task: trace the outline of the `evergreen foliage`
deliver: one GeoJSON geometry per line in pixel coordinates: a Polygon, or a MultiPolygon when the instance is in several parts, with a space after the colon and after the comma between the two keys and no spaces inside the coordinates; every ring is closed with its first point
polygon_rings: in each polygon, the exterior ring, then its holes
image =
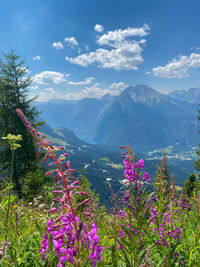
{"type": "MultiPolygon", "coordinates": [[[[28,92],[27,88],[30,84],[32,80],[28,73],[28,69],[24,65],[24,60],[13,50],[11,50],[7,53],[2,53],[0,60],[0,133],[0,137],[5,136],[9,133],[16,135],[21,134],[22,138],[21,147],[15,152],[14,173],[13,180],[17,193],[20,198],[22,197],[22,192],[21,177],[31,170],[31,165],[36,159],[36,147],[31,136],[28,134],[21,121],[16,114],[16,108],[21,108],[29,120],[34,123],[38,113],[35,108],[31,105],[33,100],[28,97],[28,92]]],[[[0,148],[0,168],[1,172],[4,172],[4,177],[7,177],[9,172],[10,166],[11,152],[8,146],[1,139],[0,148]]]]}
{"type": "Polygon", "coordinates": [[[187,196],[191,197],[194,191],[199,191],[200,189],[200,182],[196,179],[196,175],[195,174],[191,174],[188,179],[188,181],[187,179],[184,183],[184,186],[183,193],[187,194],[187,196]]]}

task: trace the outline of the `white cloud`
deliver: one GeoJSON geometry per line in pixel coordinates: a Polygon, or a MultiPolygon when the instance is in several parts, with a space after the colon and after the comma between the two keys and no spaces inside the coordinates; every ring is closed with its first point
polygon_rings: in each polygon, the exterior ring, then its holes
{"type": "Polygon", "coordinates": [[[144,74],[149,75],[153,72],[149,71],[148,71],[144,74]]]}
{"type": "Polygon", "coordinates": [[[119,43],[123,41],[128,37],[136,37],[136,36],[140,37],[144,37],[148,35],[149,33],[150,28],[149,27],[147,24],[144,24],[143,27],[139,28],[133,28],[129,27],[123,30],[121,29],[116,30],[107,32],[108,33],[104,34],[98,38],[97,43],[100,45],[107,45],[114,46],[119,43]]]}
{"type": "Polygon", "coordinates": [[[51,93],[52,94],[56,94],[56,91],[52,88],[46,88],[45,91],[51,93]]]}
{"type": "Polygon", "coordinates": [[[111,47],[111,49],[100,48],[93,52],[89,52],[84,54],[79,55],[74,58],[67,57],[65,58],[68,62],[86,67],[96,62],[100,68],[110,68],[118,70],[126,69],[129,70],[138,70],[138,65],[143,63],[143,59],[141,53],[143,49],[141,46],[145,44],[146,40],[144,39],[138,41],[129,39],[127,40],[124,38],[136,36],[142,37],[148,34],[149,26],[145,24],[142,28],[128,28],[124,30],[119,29],[102,35],[101,37],[98,37],[97,42],[100,45],[107,45],[111,47]]]}
{"type": "Polygon", "coordinates": [[[112,68],[118,70],[126,69],[129,70],[136,70],[138,69],[138,65],[143,63],[143,59],[141,55],[142,49],[138,43],[133,41],[132,43],[124,43],[119,47],[118,48],[109,50],[100,48],[95,51],[96,52],[91,52],[84,54],[82,54],[74,58],[72,58],[66,57],[65,59],[71,63],[79,65],[86,67],[94,63],[97,63],[100,68],[112,68]]]}
{"type": "Polygon", "coordinates": [[[50,71],[44,71],[40,73],[35,75],[33,78],[33,82],[35,82],[37,84],[41,84],[45,85],[50,84],[59,84],[67,81],[65,77],[69,76],[69,75],[58,72],[50,71]]]}
{"type": "Polygon", "coordinates": [[[41,59],[41,57],[39,56],[35,56],[34,58],[33,56],[33,61],[40,61],[41,59]]]}
{"type": "Polygon", "coordinates": [[[81,48],[78,48],[78,54],[81,54],[82,50],[81,48]]]}
{"type": "Polygon", "coordinates": [[[153,72],[154,76],[156,76],[170,79],[173,78],[181,78],[188,77],[189,75],[188,70],[192,68],[196,68],[200,67],[200,54],[196,53],[193,53],[189,56],[181,56],[177,59],[175,59],[173,60],[163,67],[159,66],[160,67],[153,68],[153,72]]]}
{"type": "Polygon", "coordinates": [[[81,85],[86,85],[91,84],[94,79],[93,77],[88,77],[90,78],[87,78],[83,81],[76,82],[70,81],[67,83],[70,85],[76,85],[74,86],[81,85]]]}
{"type": "Polygon", "coordinates": [[[101,25],[97,24],[94,26],[94,30],[97,32],[99,32],[99,33],[104,31],[104,27],[101,25]]]}
{"type": "Polygon", "coordinates": [[[38,85],[34,85],[36,86],[31,86],[27,87],[31,90],[35,90],[38,89],[38,85]]]}
{"type": "MultiPolygon", "coordinates": [[[[52,88],[46,88],[42,93],[41,91],[38,95],[37,93],[37,98],[35,99],[39,102],[45,102],[50,100],[51,99],[59,99],[59,94],[52,88]]],[[[61,97],[60,98],[61,100],[61,97]]]]}
{"type": "Polygon", "coordinates": [[[106,94],[108,93],[111,95],[119,95],[120,93],[120,91],[115,89],[113,90],[109,89],[105,89],[101,88],[99,83],[95,83],[95,84],[86,87],[82,90],[78,92],[62,93],[59,92],[54,90],[53,88],[46,88],[42,93],[41,91],[38,95],[37,101],[41,102],[45,102],[51,99],[58,99],[75,100],[79,100],[85,98],[100,98],[106,94]]]}
{"type": "Polygon", "coordinates": [[[65,42],[71,45],[72,46],[78,46],[78,43],[76,39],[74,38],[76,37],[69,37],[71,38],[66,37],[64,40],[64,42],[65,42]]]}
{"type": "Polygon", "coordinates": [[[53,42],[53,43],[52,47],[55,48],[57,49],[55,50],[60,50],[64,48],[64,47],[61,41],[57,42],[53,42]]]}
{"type": "Polygon", "coordinates": [[[195,48],[196,50],[200,50],[200,46],[195,48]]]}
{"type": "Polygon", "coordinates": [[[112,83],[110,86],[111,89],[123,90],[124,89],[129,86],[125,83],[123,82],[119,82],[117,83],[112,83]]]}
{"type": "Polygon", "coordinates": [[[89,86],[83,89],[79,94],[80,99],[83,98],[100,98],[106,94],[108,93],[112,95],[118,95],[120,92],[116,90],[114,90],[104,89],[100,88],[99,83],[97,83],[93,84],[93,85],[89,87],[89,86]]]}

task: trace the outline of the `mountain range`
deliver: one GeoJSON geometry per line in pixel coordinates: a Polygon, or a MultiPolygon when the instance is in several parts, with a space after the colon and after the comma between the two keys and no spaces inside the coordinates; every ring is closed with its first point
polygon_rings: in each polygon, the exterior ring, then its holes
{"type": "MultiPolygon", "coordinates": [[[[108,206],[111,199],[111,193],[109,189],[108,182],[110,182],[115,193],[119,193],[122,189],[122,182],[124,178],[123,175],[124,169],[120,152],[123,152],[113,147],[106,145],[102,145],[90,144],[77,138],[73,132],[65,128],[52,128],[45,124],[39,129],[46,135],[46,139],[51,140],[54,145],[63,146],[65,147],[65,152],[68,152],[67,160],[71,161],[71,166],[78,171],[74,174],[78,176],[80,172],[89,179],[95,192],[99,194],[101,202],[108,206]]],[[[193,170],[193,160],[188,160],[184,161],[179,159],[171,160],[169,157],[168,166],[170,174],[174,174],[176,185],[183,186],[184,181],[193,170]]],[[[145,161],[145,171],[149,172],[151,179],[151,184],[154,180],[156,171],[156,166],[160,165],[160,160],[151,158],[144,154],[137,153],[137,161],[142,157],[145,161]]]]}
{"type": "Polygon", "coordinates": [[[200,104],[200,87],[196,88],[191,88],[188,90],[176,90],[169,93],[168,96],[169,96],[175,99],[188,102],[194,104],[200,104]]]}
{"type": "Polygon", "coordinates": [[[41,118],[51,127],[65,127],[73,131],[77,136],[83,140],[99,144],[110,145],[117,147],[128,144],[132,145],[135,151],[145,152],[166,147],[172,145],[175,151],[190,150],[195,146],[197,146],[199,138],[198,133],[197,103],[200,103],[200,88],[192,89],[185,91],[176,91],[166,95],[162,94],[150,87],[145,85],[128,86],[119,96],[112,96],[108,94],[99,99],[93,98],[87,98],[79,100],[51,100],[47,102],[35,102],[37,108],[42,111],[41,118]]]}

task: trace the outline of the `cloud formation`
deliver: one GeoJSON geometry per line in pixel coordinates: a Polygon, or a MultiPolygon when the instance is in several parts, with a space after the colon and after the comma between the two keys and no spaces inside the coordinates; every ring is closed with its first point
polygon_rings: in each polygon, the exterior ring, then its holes
{"type": "Polygon", "coordinates": [[[46,88],[46,89],[38,94],[37,95],[37,99],[35,99],[39,102],[46,102],[52,99],[62,99],[61,95],[52,88],[46,88]]]}
{"type": "Polygon", "coordinates": [[[38,94],[38,96],[37,101],[41,102],[45,102],[51,99],[58,99],[75,100],[79,100],[85,98],[100,98],[106,94],[115,95],[119,95],[121,91],[121,89],[115,89],[117,88],[109,89],[101,88],[100,84],[98,83],[96,83],[90,86],[87,86],[82,90],[78,92],[61,93],[52,88],[47,88],[43,91],[38,94]]]}
{"type": "Polygon", "coordinates": [[[40,61],[41,59],[41,57],[39,56],[35,56],[34,58],[33,56],[33,61],[40,61]]]}
{"type": "Polygon", "coordinates": [[[163,67],[161,66],[154,68],[153,69],[153,75],[156,76],[169,79],[174,78],[184,78],[189,76],[188,70],[192,68],[196,68],[200,67],[200,54],[196,53],[193,53],[189,56],[181,56],[177,59],[173,59],[173,60],[163,67]]]}
{"type": "Polygon", "coordinates": [[[148,25],[144,24],[142,28],[132,28],[128,27],[128,28],[124,30],[118,29],[120,30],[110,31],[97,38],[97,44],[102,45],[106,45],[110,48],[104,49],[106,48],[98,48],[96,51],[78,55],[78,56],[73,58],[65,57],[66,61],[75,64],[85,67],[94,63],[97,63],[98,67],[103,68],[111,68],[117,70],[124,70],[122,69],[131,70],[137,70],[139,65],[143,63],[143,59],[141,53],[143,49],[142,47],[146,42],[145,38],[138,41],[132,39],[129,37],[143,37],[149,34],[150,29],[148,25]]]}
{"type": "Polygon", "coordinates": [[[88,97],[86,98],[100,98],[106,94],[114,95],[118,95],[120,92],[116,90],[105,89],[101,88],[99,83],[95,83],[95,84],[86,87],[75,96],[75,95],[73,96],[78,97],[78,99],[84,98],[88,97]]]}
{"type": "Polygon", "coordinates": [[[37,84],[47,85],[50,84],[59,84],[67,81],[65,77],[69,76],[69,75],[58,72],[50,71],[44,71],[40,73],[35,75],[33,78],[33,82],[35,82],[37,84]]]}
{"type": "Polygon", "coordinates": [[[96,32],[100,32],[99,33],[104,31],[104,29],[103,25],[96,24],[94,27],[94,29],[96,32]]]}
{"type": "Polygon", "coordinates": [[[121,42],[123,42],[126,38],[131,37],[144,37],[148,35],[149,33],[150,27],[146,24],[144,24],[143,27],[139,28],[133,28],[129,27],[123,30],[121,29],[116,30],[112,31],[109,31],[98,38],[97,43],[100,45],[107,45],[114,46],[114,47],[121,42]]]}
{"type": "Polygon", "coordinates": [[[69,37],[71,38],[66,37],[64,40],[64,42],[65,42],[72,46],[73,47],[74,46],[78,46],[78,43],[76,39],[74,38],[76,37],[69,37]]]}
{"type": "Polygon", "coordinates": [[[82,85],[86,85],[91,84],[94,79],[93,77],[88,77],[90,78],[87,78],[83,81],[76,82],[70,81],[68,83],[69,85],[73,85],[77,86],[82,85]]]}
{"type": "Polygon", "coordinates": [[[123,90],[124,89],[129,86],[125,83],[123,82],[119,82],[117,83],[112,83],[110,86],[111,89],[123,90]]]}
{"type": "Polygon", "coordinates": [[[52,47],[55,48],[57,49],[55,50],[62,50],[64,47],[61,41],[57,42],[53,42],[53,43],[52,47]]]}

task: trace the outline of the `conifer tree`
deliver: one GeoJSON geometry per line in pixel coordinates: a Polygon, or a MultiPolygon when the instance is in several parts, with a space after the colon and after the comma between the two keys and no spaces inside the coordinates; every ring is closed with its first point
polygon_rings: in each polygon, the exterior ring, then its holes
{"type": "Polygon", "coordinates": [[[184,181],[184,185],[183,192],[189,196],[191,196],[193,191],[196,187],[196,179],[195,174],[190,174],[188,180],[184,181]]]}
{"type": "MultiPolygon", "coordinates": [[[[27,87],[31,84],[32,80],[28,73],[28,69],[24,65],[24,61],[13,49],[7,53],[2,53],[0,57],[0,137],[7,136],[8,133],[15,134],[13,135],[21,134],[22,136],[21,148],[16,151],[15,157],[14,168],[14,172],[13,181],[17,192],[19,197],[22,197],[20,178],[28,171],[29,171],[32,165],[36,158],[36,147],[32,137],[28,133],[21,121],[18,117],[16,113],[16,108],[20,108],[24,113],[29,120],[34,124],[35,120],[38,115],[38,113],[32,105],[33,97],[32,99],[28,98],[28,92],[27,87]]],[[[11,159],[10,150],[6,148],[6,146],[1,139],[0,148],[0,170],[9,173],[10,159],[11,159]]]]}

